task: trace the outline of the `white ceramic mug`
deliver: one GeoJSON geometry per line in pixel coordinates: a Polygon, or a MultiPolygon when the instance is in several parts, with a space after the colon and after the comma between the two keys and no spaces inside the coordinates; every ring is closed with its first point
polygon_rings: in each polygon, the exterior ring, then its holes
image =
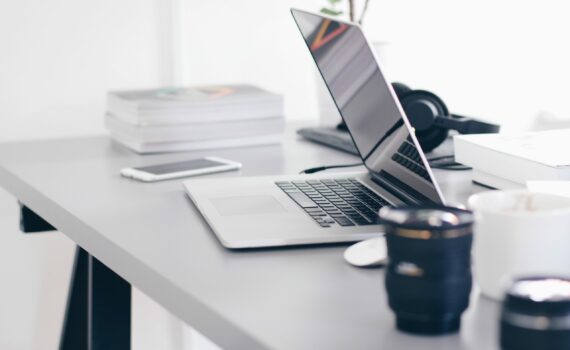
{"type": "Polygon", "coordinates": [[[499,300],[503,298],[505,291],[514,279],[527,276],[553,276],[570,277],[570,198],[551,194],[535,193],[523,190],[489,191],[473,195],[469,199],[469,208],[475,212],[474,239],[474,275],[481,292],[486,296],[499,300]]]}

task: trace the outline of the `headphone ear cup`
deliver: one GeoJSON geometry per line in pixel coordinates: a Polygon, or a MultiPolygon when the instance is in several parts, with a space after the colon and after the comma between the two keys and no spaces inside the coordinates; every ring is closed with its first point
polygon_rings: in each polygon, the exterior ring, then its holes
{"type": "Polygon", "coordinates": [[[398,82],[392,82],[391,84],[399,100],[401,100],[405,94],[413,90],[410,87],[402,83],[398,82]]]}
{"type": "Polygon", "coordinates": [[[428,91],[422,90],[412,90],[403,95],[400,101],[407,116],[415,130],[416,135],[424,152],[430,152],[446,140],[449,130],[446,128],[435,126],[436,117],[449,117],[449,112],[444,102],[436,95],[428,91]]]}

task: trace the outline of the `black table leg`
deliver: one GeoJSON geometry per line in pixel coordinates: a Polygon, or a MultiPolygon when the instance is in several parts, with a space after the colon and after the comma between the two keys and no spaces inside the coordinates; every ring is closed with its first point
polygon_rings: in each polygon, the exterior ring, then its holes
{"type": "MultiPolygon", "coordinates": [[[[60,343],[60,350],[77,350],[130,349],[131,327],[131,285],[81,248],[77,246],[60,343]]],[[[20,222],[21,230],[26,233],[56,230],[53,226],[26,206],[20,203],[20,222]]]]}
{"type": "Polygon", "coordinates": [[[31,233],[49,231],[55,230],[55,228],[41,217],[34,212],[30,209],[21,203],[19,203],[20,207],[20,228],[22,232],[27,233],[31,233]]]}
{"type": "Polygon", "coordinates": [[[95,350],[116,349],[125,350],[130,349],[131,335],[131,285],[95,258],[89,255],[89,266],[88,321],[88,350],[95,350]]]}
{"type": "Polygon", "coordinates": [[[130,349],[131,327],[131,291],[130,284],[78,246],[76,253],[75,261],[60,346],[61,350],[82,349],[92,350],[113,349],[130,349]]]}
{"type": "Polygon", "coordinates": [[[88,316],[87,311],[88,293],[88,260],[89,256],[87,252],[78,246],[76,249],[74,264],[68,296],[63,328],[60,343],[60,350],[85,349],[87,345],[87,322],[88,316]]]}

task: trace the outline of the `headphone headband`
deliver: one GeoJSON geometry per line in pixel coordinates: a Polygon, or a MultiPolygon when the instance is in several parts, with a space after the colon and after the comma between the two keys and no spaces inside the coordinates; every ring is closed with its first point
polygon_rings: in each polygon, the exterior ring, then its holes
{"type": "Polygon", "coordinates": [[[475,119],[453,114],[450,114],[443,100],[433,93],[425,90],[413,90],[405,84],[399,83],[391,83],[409,120],[416,130],[416,134],[424,151],[429,152],[444,142],[448,135],[449,130],[455,130],[463,134],[490,133],[496,133],[501,129],[499,125],[482,121],[475,119]]]}
{"type": "Polygon", "coordinates": [[[499,125],[487,122],[482,121],[477,119],[467,117],[454,114],[450,114],[452,118],[439,116],[436,118],[435,125],[449,129],[457,131],[462,134],[471,134],[494,133],[498,133],[500,129],[499,125]]]}

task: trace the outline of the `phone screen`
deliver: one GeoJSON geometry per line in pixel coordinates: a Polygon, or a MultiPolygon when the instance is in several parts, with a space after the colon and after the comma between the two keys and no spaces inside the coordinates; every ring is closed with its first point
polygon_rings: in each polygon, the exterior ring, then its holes
{"type": "Polygon", "coordinates": [[[195,170],[200,169],[213,167],[227,164],[206,159],[194,159],[194,160],[172,163],[151,166],[141,167],[134,168],[134,169],[150,173],[154,175],[160,175],[191,170],[195,170]]]}

